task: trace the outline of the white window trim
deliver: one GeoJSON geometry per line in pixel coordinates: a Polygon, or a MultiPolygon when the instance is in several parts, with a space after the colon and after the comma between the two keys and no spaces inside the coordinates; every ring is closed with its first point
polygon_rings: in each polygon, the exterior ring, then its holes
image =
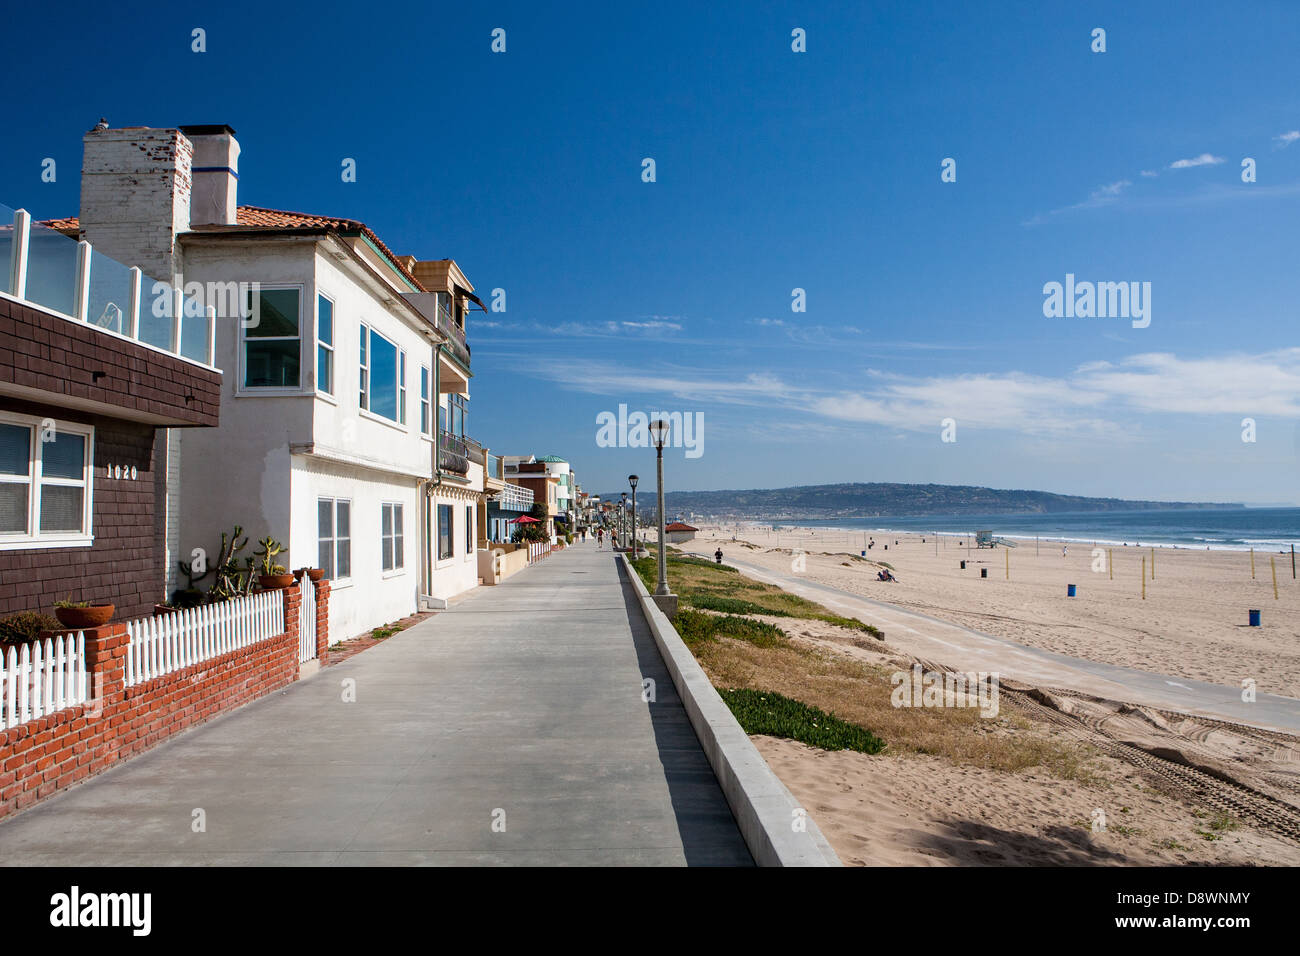
{"type": "Polygon", "coordinates": [[[421,435],[431,439],[435,425],[432,397],[432,373],[429,366],[420,365],[421,381],[421,395],[420,402],[421,416],[423,420],[421,431],[421,435]]]}
{"type": "Polygon", "coordinates": [[[444,569],[452,565],[455,560],[455,503],[434,500],[434,521],[433,550],[434,566],[435,570],[444,569]],[[440,557],[441,526],[438,509],[444,506],[448,507],[451,520],[451,532],[449,536],[451,547],[451,555],[447,557],[440,557]]]}
{"type": "Polygon", "coordinates": [[[0,411],[0,422],[30,428],[31,435],[28,453],[29,472],[25,481],[12,481],[13,476],[0,476],[0,482],[24,484],[28,487],[28,530],[22,534],[0,534],[0,551],[66,547],[87,547],[93,545],[93,495],[95,474],[94,455],[94,429],[92,425],[54,420],[55,432],[84,435],[86,442],[82,481],[78,482],[65,479],[48,479],[48,483],[84,488],[82,530],[78,532],[52,532],[43,534],[39,531],[40,509],[40,488],[42,481],[42,456],[35,454],[40,442],[41,426],[47,419],[40,417],[0,411]]]}
{"type": "MultiPolygon", "coordinates": [[[[404,575],[406,571],[405,559],[406,553],[405,510],[403,501],[381,501],[380,545],[381,575],[385,579],[404,575]],[[401,515],[400,529],[398,522],[394,520],[394,533],[388,536],[395,539],[400,537],[402,541],[402,564],[386,569],[382,568],[384,535],[382,528],[382,515],[385,508],[400,509],[401,515]]],[[[398,516],[395,511],[394,518],[398,516]]]]}
{"type": "Polygon", "coordinates": [[[409,432],[405,405],[407,394],[404,379],[406,352],[398,342],[364,322],[360,322],[360,330],[365,342],[366,363],[358,366],[365,374],[364,405],[359,401],[363,391],[358,388],[359,404],[360,410],[365,416],[384,423],[405,432],[409,432]],[[372,411],[373,359],[371,336],[378,336],[393,347],[397,354],[397,366],[395,370],[398,420],[394,420],[372,411]]]}
{"type": "Polygon", "coordinates": [[[471,515],[475,508],[473,505],[465,505],[462,512],[466,516],[467,526],[465,533],[466,554],[464,555],[463,562],[468,562],[476,558],[477,545],[476,536],[474,532],[474,521],[471,515]]]}
{"type": "MultiPolygon", "coordinates": [[[[303,348],[306,337],[303,333],[303,318],[305,291],[305,285],[300,283],[259,283],[257,285],[259,291],[271,291],[294,289],[298,290],[299,312],[298,320],[299,366],[299,385],[295,387],[261,387],[245,385],[246,369],[246,344],[248,339],[242,318],[237,325],[237,377],[234,390],[234,397],[251,397],[258,396],[275,397],[294,396],[315,393],[315,387],[305,387],[303,348]]],[[[311,357],[314,369],[315,355],[313,350],[311,357]]],[[[313,304],[313,316],[316,308],[313,304]]]]}
{"type": "MultiPolygon", "coordinates": [[[[338,560],[338,552],[337,547],[339,539],[338,535],[337,507],[340,502],[349,504],[349,535],[345,540],[349,541],[349,565],[352,565],[352,550],[350,546],[355,536],[351,534],[353,518],[353,501],[349,498],[317,494],[317,502],[327,500],[332,503],[333,511],[333,532],[330,538],[333,550],[332,562],[337,572],[338,560]]],[[[350,586],[354,578],[350,575],[346,578],[330,578],[331,588],[350,586]]],[[[318,552],[321,539],[318,517],[317,536],[317,548],[318,552]]]]}
{"type": "Polygon", "coordinates": [[[334,401],[338,386],[337,337],[338,328],[337,313],[337,303],[335,298],[318,288],[316,294],[314,310],[315,318],[315,346],[313,371],[315,379],[315,390],[320,395],[334,401]],[[326,299],[331,304],[331,343],[322,343],[320,335],[320,298],[326,299]],[[319,378],[319,353],[322,348],[328,350],[330,354],[331,389],[321,389],[319,378]]]}

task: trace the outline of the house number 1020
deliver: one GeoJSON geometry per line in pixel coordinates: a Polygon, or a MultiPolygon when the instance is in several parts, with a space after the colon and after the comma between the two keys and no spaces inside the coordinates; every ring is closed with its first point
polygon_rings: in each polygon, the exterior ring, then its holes
{"type": "Polygon", "coordinates": [[[137,477],[137,466],[106,465],[106,477],[112,479],[122,479],[135,480],[137,477]]]}

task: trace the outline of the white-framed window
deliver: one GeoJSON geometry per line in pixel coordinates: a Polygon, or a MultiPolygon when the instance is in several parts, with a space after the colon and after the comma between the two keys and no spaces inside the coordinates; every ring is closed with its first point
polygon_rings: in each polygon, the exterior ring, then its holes
{"type": "Polygon", "coordinates": [[[368,352],[369,340],[369,327],[363,323],[360,326],[359,342],[360,340],[359,355],[360,372],[359,381],[359,407],[364,410],[368,408],[369,378],[369,356],[368,352]]]}
{"type": "Polygon", "coordinates": [[[406,359],[404,351],[399,350],[397,355],[398,363],[398,405],[397,409],[399,423],[406,424],[407,414],[406,359]]]}
{"type": "Polygon", "coordinates": [[[350,521],[351,501],[347,499],[329,498],[318,498],[318,565],[324,572],[324,577],[333,581],[343,581],[351,578],[350,521]]]}
{"type": "Polygon", "coordinates": [[[246,304],[255,326],[247,327],[240,322],[242,372],[241,383],[243,389],[298,389],[301,384],[301,287],[268,288],[260,286],[250,291],[246,304]]]}
{"type": "Polygon", "coordinates": [[[334,364],[334,302],[323,294],[317,295],[317,375],[316,384],[317,390],[330,395],[334,395],[334,378],[333,374],[334,364]]]}
{"type": "Polygon", "coordinates": [[[448,504],[438,504],[437,511],[438,559],[443,560],[453,557],[453,538],[452,519],[453,507],[448,504]]]}
{"type": "Polygon", "coordinates": [[[93,453],[93,426],[0,412],[0,549],[68,545],[86,545],[92,543],[93,453]]]}
{"type": "Polygon", "coordinates": [[[402,503],[384,502],[381,506],[381,537],[382,569],[385,573],[404,569],[404,534],[403,507],[402,503]]]}
{"type": "Polygon", "coordinates": [[[393,342],[367,325],[362,324],[360,353],[361,371],[360,408],[395,423],[406,424],[405,406],[406,394],[405,371],[405,353],[393,342]]]}
{"type": "Polygon", "coordinates": [[[429,366],[421,366],[420,375],[420,430],[423,435],[429,435],[431,427],[431,374],[429,366]]]}
{"type": "Polygon", "coordinates": [[[465,531],[466,557],[473,555],[475,551],[475,546],[473,529],[474,525],[473,512],[473,506],[465,506],[465,531]]]}

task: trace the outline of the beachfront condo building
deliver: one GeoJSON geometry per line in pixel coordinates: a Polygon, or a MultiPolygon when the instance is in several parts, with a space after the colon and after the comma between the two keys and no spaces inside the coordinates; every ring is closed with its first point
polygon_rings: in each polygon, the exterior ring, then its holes
{"type": "MultiPolygon", "coordinates": [[[[469,434],[470,349],[466,334],[467,313],[480,303],[463,271],[450,259],[422,261],[396,255],[362,221],[237,204],[239,144],[227,125],[171,128],[100,128],[85,134],[80,217],[48,224],[124,260],[144,263],[147,309],[141,327],[172,327],[173,318],[160,317],[152,279],[192,291],[212,323],[212,365],[221,370],[220,428],[167,433],[168,499],[175,513],[166,530],[173,584],[178,558],[200,547],[215,555],[223,533],[238,525],[254,540],[268,534],[287,545],[286,567],[321,567],[331,580],[330,634],[345,638],[425,608],[436,608],[479,583],[478,560],[487,493],[501,483],[499,466],[469,434]]],[[[179,320],[182,341],[193,324],[188,313],[179,320]]]]}

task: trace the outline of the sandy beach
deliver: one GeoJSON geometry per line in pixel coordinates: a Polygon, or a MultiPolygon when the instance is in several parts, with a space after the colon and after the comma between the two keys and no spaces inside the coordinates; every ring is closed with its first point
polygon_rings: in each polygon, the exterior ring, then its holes
{"type": "Polygon", "coordinates": [[[821,529],[772,529],[766,525],[705,526],[684,548],[710,554],[716,549],[753,564],[789,573],[799,557],[801,569],[810,579],[1024,644],[1080,658],[1238,687],[1251,678],[1260,692],[1300,698],[1300,586],[1291,576],[1290,555],[1255,552],[1255,578],[1247,552],[1154,548],[1155,579],[1151,580],[1152,549],[1113,546],[1098,560],[1089,544],[1042,544],[1036,549],[1032,539],[1013,548],[977,549],[969,538],[942,538],[916,534],[866,534],[868,562],[849,560],[864,549],[864,533],[821,529]],[[884,583],[875,578],[886,562],[898,580],[884,583]],[[1249,609],[1261,610],[1262,627],[1247,627],[1249,609]],[[1277,568],[1278,599],[1274,599],[1271,559],[1277,568]],[[1066,597],[1068,584],[1076,585],[1076,597],[1066,597]],[[1143,558],[1146,562],[1145,599],[1143,595],[1143,558]]]}

